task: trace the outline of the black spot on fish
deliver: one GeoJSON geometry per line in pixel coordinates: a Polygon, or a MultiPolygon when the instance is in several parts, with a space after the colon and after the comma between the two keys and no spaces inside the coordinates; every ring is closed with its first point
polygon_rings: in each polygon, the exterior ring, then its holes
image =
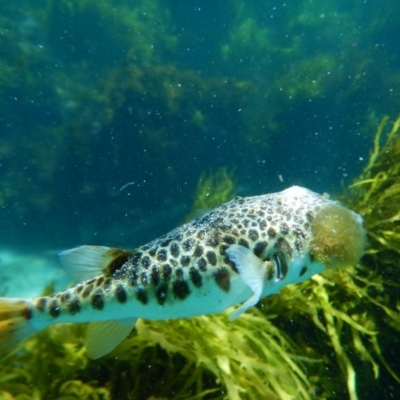
{"type": "Polygon", "coordinates": [[[206,234],[207,233],[203,230],[200,230],[197,234],[197,238],[201,240],[203,240],[206,234]]]}
{"type": "Polygon", "coordinates": [[[247,248],[249,248],[250,247],[248,242],[245,239],[241,238],[238,242],[238,244],[243,246],[247,248]]]}
{"type": "Polygon", "coordinates": [[[287,235],[289,233],[289,229],[288,225],[284,222],[280,224],[280,233],[283,235],[287,235]]]}
{"type": "Polygon", "coordinates": [[[163,305],[165,302],[167,298],[168,290],[168,286],[166,285],[162,285],[158,287],[155,293],[156,295],[157,300],[160,305],[163,305]]]}
{"type": "Polygon", "coordinates": [[[229,247],[228,245],[221,245],[219,248],[219,254],[222,256],[226,254],[226,249],[230,248],[229,247]]]}
{"type": "Polygon", "coordinates": [[[138,267],[143,253],[139,252],[135,254],[132,258],[131,262],[133,266],[138,267]]]}
{"type": "Polygon", "coordinates": [[[198,270],[194,267],[191,267],[189,270],[189,275],[191,280],[196,287],[201,287],[202,285],[202,277],[198,270]]]}
{"type": "Polygon", "coordinates": [[[182,256],[180,260],[181,265],[184,266],[188,266],[190,262],[190,257],[188,256],[182,256]]]}
{"type": "Polygon", "coordinates": [[[52,317],[56,318],[60,315],[61,311],[58,301],[54,300],[52,300],[49,304],[49,312],[52,317]]]}
{"type": "Polygon", "coordinates": [[[91,293],[94,287],[94,286],[95,285],[91,284],[87,286],[86,286],[81,295],[83,298],[87,298],[91,293]]]}
{"type": "Polygon", "coordinates": [[[217,269],[217,270],[214,274],[214,278],[217,284],[223,291],[228,292],[230,289],[230,278],[229,271],[225,268],[224,267],[217,269]]]}
{"type": "Polygon", "coordinates": [[[141,286],[137,286],[135,289],[135,294],[137,299],[144,305],[148,303],[148,296],[146,290],[141,286]]]}
{"type": "Polygon", "coordinates": [[[231,224],[227,223],[229,224],[224,224],[221,226],[221,230],[225,232],[225,233],[229,233],[232,227],[232,224],[231,224]]]}
{"type": "Polygon", "coordinates": [[[197,245],[194,251],[193,255],[198,258],[199,257],[201,257],[203,253],[203,248],[201,246],[197,245]]]}
{"type": "Polygon", "coordinates": [[[157,247],[154,247],[149,250],[149,255],[152,257],[154,257],[157,251],[157,247]]]}
{"type": "Polygon", "coordinates": [[[150,267],[151,263],[151,259],[147,255],[142,258],[141,263],[143,267],[143,268],[148,269],[150,267]]]}
{"type": "Polygon", "coordinates": [[[117,300],[121,303],[125,303],[127,300],[127,293],[123,285],[120,284],[116,287],[115,292],[115,296],[117,300]]]}
{"type": "Polygon", "coordinates": [[[189,287],[187,283],[183,278],[179,278],[174,281],[172,287],[174,293],[176,297],[177,297],[181,300],[185,299],[189,294],[190,292],[189,287]]]}
{"type": "Polygon", "coordinates": [[[209,238],[209,239],[206,240],[206,244],[211,247],[217,247],[219,243],[218,237],[219,236],[215,235],[214,236],[209,238]]]}
{"type": "Polygon", "coordinates": [[[275,244],[275,247],[282,250],[290,257],[292,257],[293,250],[287,240],[283,238],[279,238],[275,244]]]}
{"type": "Polygon", "coordinates": [[[95,292],[91,298],[91,304],[93,308],[94,309],[98,310],[102,310],[103,309],[105,304],[104,301],[104,297],[102,291],[99,290],[95,292]]]}
{"type": "Polygon", "coordinates": [[[161,241],[160,246],[163,247],[167,247],[170,243],[172,239],[169,239],[161,241]]]}
{"type": "Polygon", "coordinates": [[[258,257],[261,257],[265,249],[267,248],[268,244],[267,242],[263,241],[256,243],[253,250],[254,254],[258,257]]]}
{"type": "Polygon", "coordinates": [[[70,299],[71,295],[69,291],[68,290],[64,292],[63,292],[60,297],[60,299],[61,303],[65,303],[66,302],[70,299]]]}
{"type": "Polygon", "coordinates": [[[140,276],[141,282],[143,286],[147,286],[148,284],[148,277],[146,272],[142,272],[140,276]]]}
{"type": "Polygon", "coordinates": [[[229,236],[227,235],[222,238],[223,242],[224,242],[229,245],[236,243],[236,241],[234,237],[233,236],[229,236]]]}
{"type": "Polygon", "coordinates": [[[80,312],[81,308],[81,304],[78,298],[76,297],[71,300],[68,305],[68,309],[70,314],[73,315],[79,312],[80,312]]]}
{"type": "Polygon", "coordinates": [[[253,241],[257,241],[259,239],[259,235],[257,231],[254,229],[250,229],[248,233],[249,239],[253,241]]]}
{"type": "Polygon", "coordinates": [[[295,246],[296,250],[300,252],[302,249],[302,242],[299,240],[295,240],[295,246]]]}
{"type": "Polygon", "coordinates": [[[113,282],[113,279],[109,278],[106,278],[102,286],[105,291],[108,291],[111,286],[113,282]]]}
{"type": "Polygon", "coordinates": [[[301,270],[299,275],[300,277],[304,275],[307,271],[307,267],[305,266],[303,266],[301,270]]]}
{"type": "Polygon", "coordinates": [[[153,266],[152,270],[151,268],[150,277],[151,283],[155,286],[157,286],[160,280],[160,276],[159,267],[157,266],[153,266]]]}
{"type": "Polygon", "coordinates": [[[47,299],[44,297],[40,298],[39,298],[36,303],[36,307],[38,311],[43,312],[45,309],[47,303],[47,299]]]}
{"type": "Polygon", "coordinates": [[[302,225],[304,222],[302,218],[296,215],[294,215],[293,218],[294,222],[299,225],[302,225]]]}
{"type": "Polygon", "coordinates": [[[128,271],[128,279],[129,285],[134,286],[135,286],[139,276],[138,271],[134,268],[129,268],[128,271]]]}
{"type": "Polygon", "coordinates": [[[306,217],[309,222],[312,222],[314,218],[314,214],[310,211],[309,210],[306,214],[306,217]]]}
{"type": "Polygon", "coordinates": [[[198,268],[201,270],[199,271],[205,272],[207,269],[207,264],[206,260],[203,257],[201,258],[197,261],[198,268]]]}
{"type": "Polygon", "coordinates": [[[165,249],[161,249],[158,253],[157,258],[158,261],[162,262],[167,260],[167,253],[165,249]]]}
{"type": "Polygon", "coordinates": [[[105,278],[102,276],[98,278],[97,278],[95,282],[96,287],[101,286],[104,281],[105,278]]]}
{"type": "Polygon", "coordinates": [[[225,255],[223,260],[225,264],[227,264],[231,269],[233,271],[236,273],[240,273],[239,272],[234,262],[231,261],[228,255],[225,255]]]}
{"type": "Polygon", "coordinates": [[[231,234],[237,237],[241,235],[240,234],[239,231],[235,228],[236,229],[233,229],[231,233],[233,233],[231,234]]]}
{"type": "Polygon", "coordinates": [[[304,239],[306,238],[306,234],[303,231],[299,225],[295,225],[293,228],[293,232],[296,237],[304,239]]]}
{"type": "Polygon", "coordinates": [[[263,220],[259,222],[259,227],[261,231],[264,231],[266,229],[267,225],[266,221],[264,220],[263,220]]]}
{"type": "Polygon", "coordinates": [[[271,238],[274,238],[276,236],[276,232],[274,228],[270,227],[268,230],[268,233],[267,231],[269,238],[273,239],[271,238]]]}
{"type": "Polygon", "coordinates": [[[217,262],[217,258],[215,252],[213,251],[209,251],[206,253],[206,257],[208,261],[211,265],[216,266],[217,262]]]}
{"type": "Polygon", "coordinates": [[[219,217],[215,218],[211,225],[216,228],[219,228],[223,223],[223,218],[219,217]]]}
{"type": "Polygon", "coordinates": [[[170,252],[173,257],[177,258],[179,256],[180,250],[179,252],[179,247],[176,243],[172,243],[170,247],[170,252]]]}
{"type": "Polygon", "coordinates": [[[193,245],[193,239],[189,239],[185,240],[182,244],[182,248],[186,251],[190,251],[192,249],[193,245]]]}
{"type": "Polygon", "coordinates": [[[172,269],[170,265],[168,264],[164,264],[163,266],[162,264],[161,271],[162,277],[164,281],[168,281],[171,275],[172,271],[172,269]]]}
{"type": "Polygon", "coordinates": [[[76,286],[74,290],[76,294],[80,294],[83,290],[84,289],[84,285],[80,285],[76,286]]]}

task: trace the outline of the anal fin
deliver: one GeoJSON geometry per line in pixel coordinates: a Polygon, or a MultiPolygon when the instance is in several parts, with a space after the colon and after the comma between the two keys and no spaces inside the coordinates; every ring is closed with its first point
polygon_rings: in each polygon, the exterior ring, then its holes
{"type": "Polygon", "coordinates": [[[89,357],[93,359],[97,359],[112,351],[114,348],[126,338],[133,328],[138,318],[130,318],[128,319],[105,321],[98,321],[89,323],[87,328],[86,335],[85,344],[89,357]]]}

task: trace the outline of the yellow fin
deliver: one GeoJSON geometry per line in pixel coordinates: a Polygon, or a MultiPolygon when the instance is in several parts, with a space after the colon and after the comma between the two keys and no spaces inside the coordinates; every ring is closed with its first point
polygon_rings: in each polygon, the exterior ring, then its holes
{"type": "Polygon", "coordinates": [[[12,298],[0,298],[0,352],[6,352],[11,350],[21,341],[35,333],[35,331],[30,324],[29,321],[31,313],[30,314],[29,304],[25,301],[21,299],[12,298]]]}
{"type": "Polygon", "coordinates": [[[132,254],[131,252],[115,248],[103,246],[81,246],[61,252],[59,256],[62,264],[67,273],[75,280],[78,282],[95,278],[101,275],[109,276],[109,275],[124,264],[132,254]]]}
{"type": "Polygon", "coordinates": [[[135,324],[137,319],[135,318],[128,319],[94,322],[89,323],[87,328],[85,344],[89,357],[93,359],[97,359],[110,352],[128,336],[135,324]]]}

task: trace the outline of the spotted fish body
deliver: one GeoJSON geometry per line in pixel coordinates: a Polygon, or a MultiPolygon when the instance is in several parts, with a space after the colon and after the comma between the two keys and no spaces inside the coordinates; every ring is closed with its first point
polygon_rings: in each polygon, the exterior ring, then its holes
{"type": "MultiPolygon", "coordinates": [[[[29,299],[0,299],[0,348],[6,349],[16,342],[54,323],[67,322],[89,322],[87,344],[89,355],[95,358],[107,353],[126,337],[138,318],[157,319],[178,318],[220,312],[233,305],[244,303],[231,314],[231,320],[236,318],[263,297],[278,292],[284,285],[300,282],[326,269],[312,251],[315,232],[312,227],[313,220],[320,210],[333,202],[304,188],[292,187],[279,193],[243,198],[239,197],[147,244],[132,251],[96,246],[83,246],[61,253],[61,260],[68,272],[83,282],[52,296],[29,299]],[[2,321],[7,321],[10,327],[2,329],[2,321]]],[[[361,217],[347,209],[355,225],[361,226],[361,217]]]]}

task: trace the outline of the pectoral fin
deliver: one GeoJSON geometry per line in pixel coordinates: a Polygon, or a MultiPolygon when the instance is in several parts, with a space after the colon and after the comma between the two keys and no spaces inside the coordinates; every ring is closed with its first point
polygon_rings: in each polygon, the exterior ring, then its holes
{"type": "Polygon", "coordinates": [[[115,320],[109,321],[92,322],[88,324],[86,335],[85,344],[89,357],[93,359],[97,359],[110,352],[129,335],[137,320],[136,318],[132,319],[115,320]]]}
{"type": "Polygon", "coordinates": [[[249,249],[241,245],[233,244],[226,251],[231,261],[235,263],[241,277],[254,293],[248,300],[230,314],[229,318],[231,321],[235,319],[248,309],[253,306],[259,301],[263,288],[266,277],[266,270],[265,263],[260,259],[249,249]]]}

